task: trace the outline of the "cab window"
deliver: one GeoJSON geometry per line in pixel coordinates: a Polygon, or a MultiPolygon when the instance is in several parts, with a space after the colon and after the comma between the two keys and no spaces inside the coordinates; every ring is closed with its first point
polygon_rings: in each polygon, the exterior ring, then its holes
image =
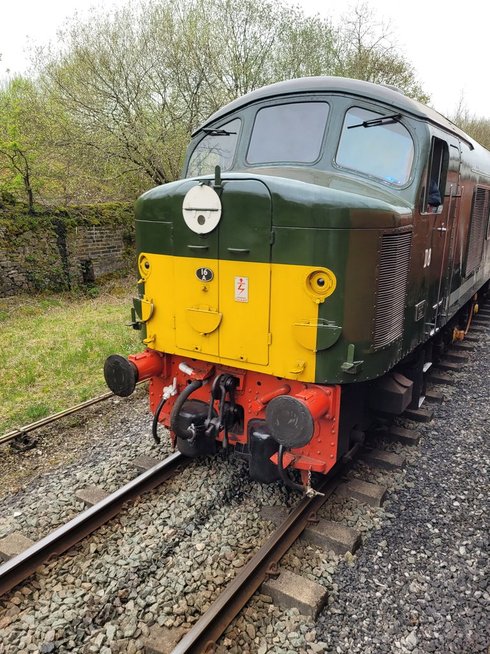
{"type": "Polygon", "coordinates": [[[326,102],[299,102],[276,105],[260,109],[256,115],[246,159],[249,164],[282,163],[313,163],[319,158],[326,126],[329,106],[326,102]]]}
{"type": "Polygon", "coordinates": [[[218,164],[223,172],[231,169],[233,163],[241,121],[239,119],[235,119],[216,128],[212,128],[208,130],[208,134],[197,144],[190,158],[187,171],[189,177],[209,174],[213,174],[218,164]]]}
{"type": "Polygon", "coordinates": [[[385,115],[358,107],[352,107],[346,112],[336,156],[336,162],[337,166],[364,174],[392,185],[401,186],[408,182],[414,157],[414,144],[409,131],[399,122],[400,114],[385,115]]]}
{"type": "Polygon", "coordinates": [[[432,139],[428,166],[422,198],[422,202],[421,213],[440,213],[443,206],[446,182],[449,158],[448,145],[444,140],[434,137],[432,139]]]}

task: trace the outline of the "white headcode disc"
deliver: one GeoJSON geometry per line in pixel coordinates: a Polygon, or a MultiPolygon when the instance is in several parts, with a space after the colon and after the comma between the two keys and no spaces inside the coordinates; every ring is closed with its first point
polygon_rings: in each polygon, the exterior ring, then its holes
{"type": "Polygon", "coordinates": [[[219,223],[221,216],[221,201],[214,189],[206,185],[198,185],[190,189],[185,196],[183,203],[183,217],[188,227],[194,232],[198,234],[203,234],[211,232],[219,223]]]}

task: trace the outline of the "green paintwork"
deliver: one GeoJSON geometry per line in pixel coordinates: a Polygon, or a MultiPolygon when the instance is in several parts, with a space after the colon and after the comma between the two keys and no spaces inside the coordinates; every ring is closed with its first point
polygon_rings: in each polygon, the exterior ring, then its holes
{"type": "Polygon", "coordinates": [[[338,340],[342,332],[342,327],[336,325],[332,322],[323,321],[319,320],[317,327],[317,350],[320,351],[331,348],[338,340]]]}

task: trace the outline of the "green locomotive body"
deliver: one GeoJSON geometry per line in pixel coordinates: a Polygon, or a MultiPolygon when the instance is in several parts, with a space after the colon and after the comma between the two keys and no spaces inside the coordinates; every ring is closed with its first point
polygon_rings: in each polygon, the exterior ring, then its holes
{"type": "Polygon", "coordinates": [[[286,467],[301,469],[305,482],[310,471],[327,472],[356,442],[370,408],[393,415],[420,403],[434,344],[441,348],[454,338],[469,303],[490,279],[490,153],[437,113],[390,88],[344,78],[318,77],[281,82],[253,92],[219,110],[194,134],[186,158],[184,179],[145,192],[136,205],[139,293],[134,304],[134,326],[141,329],[148,351],[125,362],[114,356],[106,364],[106,379],[113,390],[128,395],[137,379],[152,377],[150,396],[155,418],[170,426],[180,448],[189,455],[214,451],[217,442],[238,446],[249,459],[252,475],[267,482],[284,475],[286,467]]]}

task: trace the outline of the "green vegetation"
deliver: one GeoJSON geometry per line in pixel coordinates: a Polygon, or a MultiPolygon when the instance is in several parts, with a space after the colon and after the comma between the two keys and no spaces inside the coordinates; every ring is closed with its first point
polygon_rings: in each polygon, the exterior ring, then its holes
{"type": "Polygon", "coordinates": [[[190,134],[219,107],[241,95],[267,84],[289,78],[316,75],[336,75],[395,85],[411,96],[424,101],[429,99],[416,80],[412,65],[400,52],[389,27],[370,10],[367,2],[348,7],[339,24],[318,16],[306,16],[302,9],[271,0],[126,0],[111,11],[92,12],[89,21],[75,17],[64,26],[56,45],[37,52],[30,78],[12,78],[0,91],[0,206],[14,200],[24,202],[31,214],[39,204],[58,205],[83,204],[91,202],[132,200],[149,187],[178,178],[190,134]]]}
{"type": "Polygon", "coordinates": [[[60,229],[65,231],[70,228],[95,225],[122,225],[126,230],[125,238],[130,246],[134,242],[134,210],[133,203],[127,202],[111,202],[63,207],[37,207],[34,213],[20,205],[15,204],[2,206],[0,201],[0,246],[9,239],[18,238],[27,233],[38,232],[41,237],[43,233],[50,232],[59,233],[60,229]]]}
{"type": "Polygon", "coordinates": [[[101,287],[96,287],[99,292],[96,298],[68,293],[35,297],[22,296],[0,300],[0,367],[2,374],[0,389],[0,435],[14,427],[23,425],[91,398],[107,390],[103,377],[104,358],[113,353],[129,354],[140,350],[139,333],[128,327],[130,298],[134,289],[134,280],[125,279],[110,282],[101,287]]]}
{"type": "Polygon", "coordinates": [[[458,126],[474,139],[489,150],[490,150],[490,119],[480,118],[474,115],[470,114],[461,102],[456,114],[450,119],[458,126]]]}

